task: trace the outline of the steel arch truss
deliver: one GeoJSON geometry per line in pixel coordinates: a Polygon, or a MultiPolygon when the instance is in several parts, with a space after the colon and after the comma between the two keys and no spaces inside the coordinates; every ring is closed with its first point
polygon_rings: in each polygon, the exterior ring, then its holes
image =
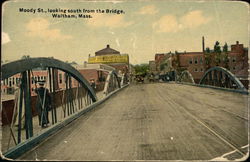
{"type": "MultiPolygon", "coordinates": [[[[6,125],[8,124],[10,128],[10,136],[13,140],[15,145],[19,144],[25,140],[31,138],[35,134],[39,134],[40,128],[38,127],[43,127],[41,123],[45,120],[46,122],[51,120],[52,125],[57,123],[63,120],[67,117],[77,112],[81,109],[88,106],[97,100],[96,94],[86,79],[82,76],[80,72],[70,65],[57,59],[40,57],[42,58],[32,58],[19,60],[5,64],[1,66],[2,74],[1,81],[7,80],[11,77],[17,74],[20,75],[20,87],[15,89],[19,90],[13,101],[14,103],[14,108],[10,105],[2,108],[2,117],[6,118],[8,122],[6,125]],[[38,92],[36,96],[31,96],[31,85],[36,86],[38,80],[34,79],[35,77],[32,70],[39,68],[43,68],[47,75],[48,87],[40,96],[38,92]],[[15,131],[12,127],[15,123],[13,121],[14,115],[10,116],[6,115],[7,110],[13,108],[12,115],[16,110],[15,114],[17,114],[15,118],[18,122],[18,126],[17,133],[13,132],[15,131]],[[64,88],[60,90],[58,84],[58,71],[61,71],[65,76],[64,88]],[[52,100],[50,107],[45,111],[45,104],[48,100],[52,100]],[[33,99],[37,99],[37,104],[42,107],[39,108],[40,112],[38,111],[36,106],[33,101],[36,101],[33,99]],[[26,136],[27,137],[23,137],[23,128],[25,128],[26,136]],[[50,99],[47,100],[46,97],[40,97],[42,96],[46,96],[46,92],[48,94],[50,99]],[[39,118],[39,124],[35,121],[39,118]],[[23,120],[25,123],[25,127],[21,126],[23,125],[23,120]],[[41,117],[40,119],[39,113],[40,113],[41,117]],[[44,115],[46,112],[48,115],[44,115]]],[[[9,143],[8,145],[7,151],[9,148],[9,143]]]]}
{"type": "Polygon", "coordinates": [[[206,71],[206,72],[201,79],[199,83],[201,85],[209,85],[219,87],[234,89],[243,90],[245,91],[246,90],[244,86],[237,77],[228,70],[224,68],[220,67],[213,67],[206,71]]]}
{"type": "Polygon", "coordinates": [[[187,82],[195,84],[192,74],[187,70],[186,70],[182,72],[178,79],[179,82],[187,82]]]}
{"type": "Polygon", "coordinates": [[[121,88],[121,82],[120,77],[119,79],[117,72],[116,74],[115,70],[114,70],[110,72],[109,73],[106,80],[103,92],[104,96],[104,97],[108,95],[110,93],[117,89],[121,88]]]}
{"type": "Polygon", "coordinates": [[[129,83],[129,79],[127,74],[125,73],[124,73],[121,78],[121,86],[123,86],[129,83]]]}
{"type": "Polygon", "coordinates": [[[1,80],[3,80],[18,73],[20,73],[37,68],[53,68],[61,70],[69,74],[81,84],[84,88],[88,89],[89,92],[93,101],[96,101],[97,99],[94,91],[86,79],[82,76],[80,72],[75,69],[75,68],[68,64],[56,59],[42,57],[40,58],[33,58],[20,60],[12,62],[2,65],[2,76],[1,80]]]}

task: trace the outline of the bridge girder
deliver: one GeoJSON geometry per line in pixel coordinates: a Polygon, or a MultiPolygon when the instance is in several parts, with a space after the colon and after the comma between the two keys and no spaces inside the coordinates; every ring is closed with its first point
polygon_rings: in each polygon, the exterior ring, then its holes
{"type": "MultiPolygon", "coordinates": [[[[117,72],[115,70],[111,70],[113,71],[110,71],[108,75],[105,83],[104,90],[103,89],[104,96],[108,95],[109,91],[110,93],[110,88],[115,88],[117,87],[110,87],[110,84],[113,84],[112,78],[113,80],[114,78],[116,82],[118,87],[117,88],[121,88],[121,80],[120,82],[117,72]]],[[[111,85],[113,86],[115,85],[111,85]]]]}
{"type": "Polygon", "coordinates": [[[236,76],[228,70],[222,67],[213,67],[209,69],[205,72],[205,73],[201,79],[199,83],[201,85],[207,84],[215,86],[224,87],[228,88],[229,85],[226,84],[230,84],[235,83],[236,87],[235,88],[246,91],[245,87],[244,86],[236,76]]]}
{"type": "Polygon", "coordinates": [[[41,57],[37,58],[32,58],[19,60],[15,61],[2,65],[2,75],[1,80],[3,80],[8,78],[16,74],[20,73],[37,68],[41,67],[42,68],[55,68],[70,74],[73,78],[77,80],[82,86],[88,90],[91,97],[94,102],[97,101],[97,98],[93,89],[88,82],[81,74],[80,72],[70,65],[66,63],[56,59],[41,57]]]}
{"type": "Polygon", "coordinates": [[[194,85],[194,82],[195,84],[194,79],[192,75],[188,70],[184,70],[181,74],[179,78],[178,79],[181,83],[184,78],[185,77],[191,80],[191,84],[192,82],[194,85]]]}

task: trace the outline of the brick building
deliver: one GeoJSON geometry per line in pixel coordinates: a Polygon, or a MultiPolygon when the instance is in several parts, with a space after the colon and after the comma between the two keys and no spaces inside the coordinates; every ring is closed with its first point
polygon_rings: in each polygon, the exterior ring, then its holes
{"type": "MultiPolygon", "coordinates": [[[[14,75],[2,81],[1,86],[1,91],[2,95],[11,94],[15,93],[14,92],[14,88],[19,84],[21,80],[21,76],[20,73],[15,75],[14,75]]],[[[31,90],[31,94],[33,97],[36,93],[35,94],[35,89],[38,85],[39,84],[35,84],[35,80],[37,81],[46,80],[48,77],[48,72],[45,70],[33,70],[31,74],[31,82],[30,86],[31,90]]]]}
{"type": "Polygon", "coordinates": [[[203,40],[203,52],[186,52],[171,54],[171,58],[169,54],[155,54],[155,59],[156,69],[158,73],[164,72],[165,73],[172,70],[175,70],[180,72],[184,70],[188,70],[192,75],[197,84],[206,71],[211,67],[219,66],[226,68],[233,73],[236,77],[240,79],[247,88],[248,86],[248,49],[243,47],[245,46],[237,41],[236,40],[236,44],[231,45],[231,50],[227,52],[216,53],[212,50],[209,54],[204,51],[204,37],[203,40]],[[163,70],[159,67],[164,67],[163,70]],[[171,60],[171,63],[168,62],[171,60]]]}
{"type": "Polygon", "coordinates": [[[186,53],[181,53],[177,54],[177,56],[179,60],[179,67],[184,70],[188,70],[192,75],[195,81],[198,80],[196,81],[200,80],[203,75],[205,70],[205,66],[204,62],[205,58],[203,52],[184,52],[186,53]]]}
{"type": "Polygon", "coordinates": [[[149,61],[149,69],[150,73],[156,74],[158,72],[156,70],[156,66],[155,61],[149,61]]]}
{"type": "Polygon", "coordinates": [[[160,54],[155,54],[155,61],[156,71],[159,72],[160,70],[160,63],[163,61],[166,54],[162,53],[160,54]]]}
{"type": "Polygon", "coordinates": [[[111,48],[110,49],[110,45],[107,45],[106,48],[103,49],[96,52],[95,51],[95,56],[110,55],[120,55],[120,52],[111,48]]]}
{"type": "Polygon", "coordinates": [[[116,71],[120,74],[128,74],[129,72],[129,58],[128,54],[120,54],[120,52],[114,49],[110,48],[110,45],[107,45],[106,48],[100,50],[96,52],[95,53],[95,57],[90,57],[88,61],[89,64],[105,64],[110,66],[116,69],[116,71]]]}

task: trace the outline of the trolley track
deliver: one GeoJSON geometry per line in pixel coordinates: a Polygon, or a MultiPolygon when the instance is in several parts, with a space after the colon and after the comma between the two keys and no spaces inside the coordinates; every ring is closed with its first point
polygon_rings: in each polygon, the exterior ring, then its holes
{"type": "MultiPolygon", "coordinates": [[[[166,98],[161,97],[163,96],[158,96],[163,100],[171,104],[172,104],[173,107],[180,108],[193,119],[198,123],[204,127],[221,140],[226,144],[236,151],[237,152],[243,156],[245,156],[245,153],[239,149],[237,148],[241,148],[241,146],[237,146],[237,144],[235,144],[230,141],[225,137],[224,137],[217,132],[217,131],[213,129],[200,118],[191,113],[187,108],[179,104],[173,100],[167,95],[166,94],[166,98]]],[[[241,119],[245,121],[247,121],[249,120],[245,118],[233,113],[231,113],[225,110],[220,110],[226,112],[231,115],[233,115],[233,116],[241,119]]],[[[209,106],[210,108],[211,106],[212,105],[207,104],[205,104],[209,106]]],[[[213,105],[212,107],[217,110],[214,106],[213,105]]],[[[158,91],[160,91],[159,88],[158,91]]]]}
{"type": "MultiPolygon", "coordinates": [[[[247,121],[227,113],[210,108],[207,104],[200,105],[200,103],[196,101],[195,94],[190,95],[190,97],[182,97],[187,93],[181,93],[182,87],[174,86],[166,84],[141,84],[137,85],[132,85],[103,104],[94,111],[80,118],[49,139],[38,147],[25,155],[20,159],[63,159],[86,160],[109,160],[113,159],[128,160],[207,160],[215,158],[235,150],[235,156],[239,157],[245,155],[241,147],[246,145],[247,139],[244,125],[247,121]],[[243,131],[235,134],[231,131],[231,127],[225,126],[227,123],[232,125],[233,130],[241,130],[243,131]],[[216,120],[219,116],[223,120],[216,120]]],[[[233,104],[243,101],[236,97],[235,102],[228,101],[233,104]]],[[[215,97],[212,95],[206,94],[202,92],[204,97],[215,97]]],[[[243,103],[241,106],[238,112],[242,112],[243,103]]],[[[226,92],[225,96],[229,95],[226,92]]]]}

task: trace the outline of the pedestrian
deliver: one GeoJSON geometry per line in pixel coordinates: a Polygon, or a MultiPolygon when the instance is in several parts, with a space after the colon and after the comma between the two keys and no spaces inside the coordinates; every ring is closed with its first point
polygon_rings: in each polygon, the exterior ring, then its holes
{"type": "Polygon", "coordinates": [[[91,79],[90,82],[91,87],[95,90],[96,90],[96,86],[95,81],[94,79],[91,79]]]}
{"type": "Polygon", "coordinates": [[[43,128],[48,126],[49,122],[48,115],[48,111],[51,110],[51,97],[48,89],[44,88],[45,81],[40,81],[39,84],[39,88],[38,88],[34,91],[37,93],[37,97],[36,108],[38,113],[39,121],[39,125],[43,128]]]}

